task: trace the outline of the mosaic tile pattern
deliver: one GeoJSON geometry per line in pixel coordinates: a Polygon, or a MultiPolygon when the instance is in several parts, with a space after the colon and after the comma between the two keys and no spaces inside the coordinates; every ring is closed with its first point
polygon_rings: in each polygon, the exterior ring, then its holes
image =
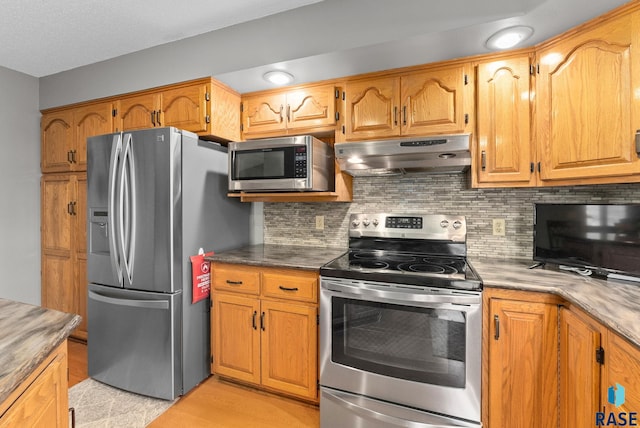
{"type": "Polygon", "coordinates": [[[374,212],[442,214],[464,215],[467,219],[468,255],[473,256],[488,256],[502,258],[522,258],[531,259],[533,254],[533,207],[535,202],[556,203],[640,203],[640,184],[629,184],[522,189],[471,189],[468,176],[464,174],[444,174],[401,177],[364,177],[354,178],[354,201],[350,203],[264,203],[264,243],[276,244],[347,248],[348,221],[351,213],[374,212]],[[492,236],[492,221],[495,217],[506,220],[506,236],[492,236]],[[325,216],[325,230],[315,230],[315,218],[318,214],[325,216]]]}

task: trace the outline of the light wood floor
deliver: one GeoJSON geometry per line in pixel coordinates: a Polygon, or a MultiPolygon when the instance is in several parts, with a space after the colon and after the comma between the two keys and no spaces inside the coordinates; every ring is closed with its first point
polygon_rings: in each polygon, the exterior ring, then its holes
{"type": "MultiPolygon", "coordinates": [[[[319,412],[317,407],[268,393],[241,386],[221,380],[216,376],[211,376],[193,390],[179,399],[180,400],[148,426],[152,428],[184,428],[207,427],[232,428],[319,428],[319,412]]],[[[87,353],[86,344],[69,340],[69,387],[87,378],[87,353]]]]}

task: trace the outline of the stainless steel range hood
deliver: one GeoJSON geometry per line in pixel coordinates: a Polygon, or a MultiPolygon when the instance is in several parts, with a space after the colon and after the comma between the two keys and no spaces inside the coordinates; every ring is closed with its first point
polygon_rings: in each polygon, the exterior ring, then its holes
{"type": "Polygon", "coordinates": [[[471,162],[470,150],[471,134],[448,135],[387,140],[340,143],[335,145],[335,155],[341,169],[353,176],[366,176],[395,175],[415,173],[460,173],[469,169],[471,162]]]}

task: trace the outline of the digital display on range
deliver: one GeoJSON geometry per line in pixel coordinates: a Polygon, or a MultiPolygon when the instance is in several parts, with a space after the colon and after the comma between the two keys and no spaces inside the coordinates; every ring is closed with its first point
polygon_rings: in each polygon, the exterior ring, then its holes
{"type": "Polygon", "coordinates": [[[418,229],[423,229],[422,217],[386,217],[385,226],[387,228],[395,228],[418,229]]]}

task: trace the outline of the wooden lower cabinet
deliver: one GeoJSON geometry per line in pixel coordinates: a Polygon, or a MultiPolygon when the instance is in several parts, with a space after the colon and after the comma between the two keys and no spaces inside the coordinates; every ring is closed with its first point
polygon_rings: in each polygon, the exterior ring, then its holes
{"type": "Polygon", "coordinates": [[[0,428],[26,427],[41,428],[68,428],[69,424],[68,411],[68,370],[67,343],[65,340],[45,361],[36,368],[33,372],[9,397],[4,403],[0,403],[0,428]]]}
{"type": "Polygon", "coordinates": [[[483,425],[491,428],[532,427],[557,427],[564,428],[624,425],[635,411],[636,424],[640,410],[640,349],[571,303],[551,294],[501,289],[484,288],[483,357],[483,425]],[[612,402],[615,393],[618,398],[618,405],[612,402]],[[624,388],[624,401],[621,395],[624,388]]]}
{"type": "MultiPolygon", "coordinates": [[[[639,421],[640,405],[640,349],[597,321],[580,309],[569,304],[561,308],[560,337],[560,427],[565,428],[581,426],[597,426],[596,413],[601,412],[600,417],[604,427],[613,417],[618,425],[622,425],[621,414],[629,421],[629,414],[635,412],[636,425],[639,421]],[[616,397],[619,401],[616,406],[616,397]]],[[[607,426],[615,426],[611,423],[607,426]]]]}
{"type": "Polygon", "coordinates": [[[493,428],[536,428],[557,426],[557,353],[558,349],[557,330],[558,304],[553,296],[540,293],[519,292],[508,290],[487,289],[484,293],[485,369],[483,378],[484,398],[484,425],[493,428]]]}
{"type": "Polygon", "coordinates": [[[563,306],[560,310],[560,330],[559,375],[560,389],[559,412],[561,428],[582,427],[594,426],[595,415],[600,408],[601,367],[596,357],[596,353],[601,347],[601,327],[585,314],[577,310],[571,310],[563,306]]]}
{"type": "Polygon", "coordinates": [[[64,173],[62,174],[44,174],[41,179],[41,299],[43,307],[80,315],[82,319],[77,328],[72,332],[72,336],[87,341],[87,286],[88,282],[86,274],[87,255],[86,238],[86,173],[64,173]]]}
{"type": "Polygon", "coordinates": [[[211,314],[212,330],[212,373],[272,391],[314,402],[318,400],[317,388],[318,378],[318,328],[317,324],[318,304],[318,272],[293,269],[282,269],[214,263],[212,267],[212,309],[211,314]]]}

